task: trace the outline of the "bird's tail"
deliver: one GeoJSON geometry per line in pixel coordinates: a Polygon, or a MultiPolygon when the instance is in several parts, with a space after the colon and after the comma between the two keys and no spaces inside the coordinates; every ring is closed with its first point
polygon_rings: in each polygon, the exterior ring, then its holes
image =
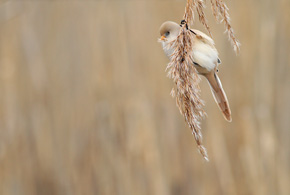
{"type": "Polygon", "coordinates": [[[218,76],[215,72],[212,72],[205,75],[205,76],[207,79],[211,88],[212,93],[216,102],[223,114],[223,115],[227,121],[231,122],[232,120],[231,116],[231,112],[227,98],[227,97],[223,89],[222,85],[218,76]]]}

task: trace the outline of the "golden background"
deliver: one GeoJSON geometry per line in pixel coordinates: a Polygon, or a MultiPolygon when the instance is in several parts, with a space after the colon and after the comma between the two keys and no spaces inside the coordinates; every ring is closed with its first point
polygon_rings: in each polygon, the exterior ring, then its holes
{"type": "MultiPolygon", "coordinates": [[[[177,108],[174,100],[169,94],[174,83],[166,76],[165,68],[168,62],[157,39],[159,38],[159,26],[166,20],[181,21],[184,12],[185,0],[167,0],[83,1],[0,1],[0,195],[36,194],[45,195],[79,194],[118,195],[203,195],[219,194],[234,195],[290,195],[290,54],[290,0],[260,0],[226,1],[229,8],[233,27],[242,45],[240,54],[236,56],[225,34],[223,24],[215,23],[208,1],[206,13],[222,63],[219,74],[231,105],[233,120],[231,124],[224,120],[213,99],[207,83],[203,78],[201,84],[202,96],[206,103],[207,118],[202,122],[203,140],[209,154],[210,162],[206,163],[198,152],[191,132],[177,108]]],[[[206,32],[203,26],[196,20],[194,27],[206,32]]]]}

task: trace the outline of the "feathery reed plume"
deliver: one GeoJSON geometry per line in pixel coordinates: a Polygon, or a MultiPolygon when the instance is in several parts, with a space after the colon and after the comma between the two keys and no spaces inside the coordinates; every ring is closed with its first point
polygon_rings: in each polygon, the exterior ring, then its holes
{"type": "Polygon", "coordinates": [[[217,21],[219,20],[219,16],[217,10],[217,6],[216,8],[214,1],[216,0],[211,0],[211,7],[213,15],[216,21],[217,21]]]}
{"type": "Polygon", "coordinates": [[[186,6],[185,8],[185,12],[183,17],[186,22],[191,25],[192,23],[193,25],[194,17],[194,13],[195,3],[194,1],[196,0],[187,0],[186,6]]]}
{"type": "Polygon", "coordinates": [[[175,49],[175,50],[167,67],[168,72],[168,76],[173,79],[176,86],[176,88],[171,90],[171,95],[176,98],[176,103],[181,113],[184,117],[186,121],[191,129],[196,141],[199,151],[206,160],[208,160],[207,153],[205,148],[202,144],[202,137],[200,125],[200,121],[206,114],[203,109],[204,103],[200,97],[200,92],[199,83],[200,79],[194,66],[192,66],[192,60],[191,53],[193,45],[193,33],[187,29],[187,24],[183,24],[178,37],[169,44],[170,47],[175,49]]]}
{"type": "MultiPolygon", "coordinates": [[[[210,29],[208,25],[204,11],[205,6],[203,0],[187,0],[185,11],[181,24],[181,28],[179,34],[175,40],[171,41],[167,46],[174,50],[174,51],[170,58],[170,61],[166,69],[168,72],[168,77],[173,79],[176,87],[171,90],[171,95],[176,98],[176,103],[180,112],[183,116],[191,129],[197,144],[198,150],[207,161],[208,159],[207,151],[202,144],[202,137],[200,124],[200,120],[204,118],[207,115],[203,109],[204,103],[200,96],[200,89],[199,85],[200,79],[195,68],[192,64],[193,60],[191,56],[193,49],[193,36],[199,36],[188,28],[188,24],[193,24],[194,18],[194,9],[196,9],[199,17],[199,21],[203,24],[211,36],[210,29]]],[[[212,12],[217,21],[219,16],[222,17],[225,24],[226,30],[236,52],[239,50],[239,44],[234,35],[233,30],[230,24],[230,19],[227,11],[228,9],[222,0],[211,0],[212,12]]]]}
{"type": "Polygon", "coordinates": [[[238,40],[235,37],[234,32],[232,27],[231,27],[229,14],[228,11],[229,10],[225,3],[224,4],[223,0],[211,0],[211,5],[213,13],[214,16],[217,21],[219,20],[219,16],[221,16],[222,20],[220,21],[223,22],[225,26],[229,39],[231,43],[234,48],[235,53],[239,53],[240,48],[240,44],[238,40]]]}
{"type": "Polygon", "coordinates": [[[212,36],[207,20],[204,12],[205,4],[204,6],[204,1],[202,0],[196,0],[195,4],[197,12],[199,16],[199,21],[204,25],[208,32],[211,37],[212,37],[212,36]]]}
{"type": "Polygon", "coordinates": [[[194,10],[195,8],[199,16],[199,20],[205,27],[210,35],[211,36],[212,36],[210,30],[210,29],[205,16],[204,9],[205,8],[204,1],[202,0],[187,0],[187,2],[184,15],[183,17],[184,19],[188,24],[192,25],[194,21],[194,10]]]}
{"type": "MultiPolygon", "coordinates": [[[[240,44],[239,42],[236,38],[234,34],[233,28],[231,27],[229,14],[228,11],[229,10],[225,3],[221,0],[211,0],[211,6],[214,17],[218,22],[220,16],[222,18],[221,22],[223,22],[225,26],[229,39],[236,53],[239,53],[240,48],[240,44]]],[[[205,5],[203,0],[187,0],[187,2],[184,15],[183,17],[186,22],[191,25],[193,24],[194,20],[194,10],[195,8],[197,12],[199,17],[199,21],[204,25],[208,32],[211,37],[213,37],[212,36],[204,11],[205,5]]]]}

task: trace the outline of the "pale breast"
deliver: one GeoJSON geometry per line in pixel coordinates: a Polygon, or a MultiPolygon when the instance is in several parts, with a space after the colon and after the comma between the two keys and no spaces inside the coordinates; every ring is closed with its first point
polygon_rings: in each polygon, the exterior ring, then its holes
{"type": "Polygon", "coordinates": [[[171,58],[169,57],[173,54],[174,50],[172,46],[171,48],[167,42],[162,42],[162,46],[165,53],[168,58],[171,58]]]}

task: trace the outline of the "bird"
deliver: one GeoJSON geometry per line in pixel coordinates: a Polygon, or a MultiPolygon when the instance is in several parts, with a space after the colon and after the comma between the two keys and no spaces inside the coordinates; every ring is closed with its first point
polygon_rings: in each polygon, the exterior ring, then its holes
{"type": "MultiPolygon", "coordinates": [[[[194,29],[188,29],[194,34],[192,42],[193,46],[191,54],[192,64],[196,69],[198,74],[204,76],[207,80],[210,86],[214,99],[222,113],[224,117],[228,122],[232,122],[231,112],[228,100],[225,92],[222,86],[222,84],[218,76],[218,65],[222,63],[218,56],[218,52],[215,46],[214,40],[204,33],[198,30],[194,29]]],[[[169,43],[173,41],[178,37],[181,27],[181,25],[171,21],[166,21],[161,25],[160,30],[160,41],[162,45],[164,52],[169,59],[172,55],[174,51],[174,48],[170,47],[169,43]]]]}

